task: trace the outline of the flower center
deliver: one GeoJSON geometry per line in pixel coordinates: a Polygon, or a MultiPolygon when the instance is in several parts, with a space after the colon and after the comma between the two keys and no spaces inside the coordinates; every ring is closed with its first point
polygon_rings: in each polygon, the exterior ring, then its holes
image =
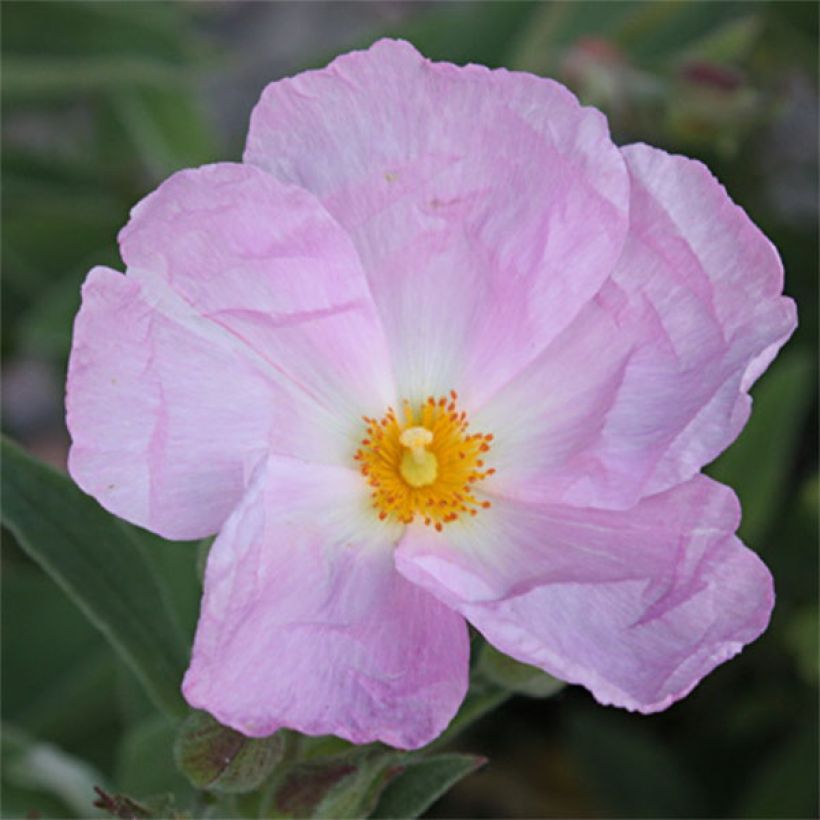
{"type": "Polygon", "coordinates": [[[449,397],[429,398],[416,408],[409,401],[403,401],[401,417],[390,407],[381,420],[364,417],[367,431],[354,457],[372,489],[371,496],[380,519],[393,518],[409,525],[418,514],[428,526],[433,525],[438,530],[465,514],[476,515],[479,509],[489,507],[490,501],[479,501],[473,494],[473,486],[496,471],[492,468],[485,468],[483,457],[489,450],[494,436],[468,432],[466,412],[456,410],[457,394],[452,390],[449,397]]]}

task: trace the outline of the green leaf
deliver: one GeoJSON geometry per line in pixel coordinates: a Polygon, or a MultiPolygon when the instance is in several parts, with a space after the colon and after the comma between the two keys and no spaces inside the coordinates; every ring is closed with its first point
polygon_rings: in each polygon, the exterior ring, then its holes
{"type": "Polygon", "coordinates": [[[748,777],[748,789],[731,816],[746,818],[797,818],[817,816],[818,794],[818,750],[815,718],[814,723],[807,723],[804,730],[789,734],[785,740],[771,749],[763,761],[748,777]]]}
{"type": "Polygon", "coordinates": [[[802,608],[792,616],[785,628],[785,642],[793,657],[799,673],[807,683],[816,684],[820,678],[820,665],[818,661],[818,645],[820,645],[820,636],[818,632],[820,625],[820,610],[816,603],[802,608]]]}
{"type": "Polygon", "coordinates": [[[441,754],[410,763],[384,790],[374,811],[370,816],[374,818],[392,818],[399,820],[419,817],[454,785],[462,779],[475,771],[486,763],[486,759],[479,756],[463,754],[441,754]]]}
{"type": "Polygon", "coordinates": [[[541,3],[512,50],[509,67],[546,75],[555,75],[563,70],[562,62],[568,51],[582,41],[597,38],[624,52],[626,56],[637,63],[662,65],[685,48],[726,24],[743,11],[742,4],[721,3],[695,4],[680,2],[650,2],[633,0],[614,2],[607,0],[589,0],[578,3],[541,3]]]}
{"type": "Polygon", "coordinates": [[[81,277],[73,273],[42,289],[32,306],[17,322],[16,335],[20,347],[26,352],[35,356],[62,362],[66,359],[70,350],[73,320],[79,309],[81,301],[80,294],[81,277]]]}
{"type": "Polygon", "coordinates": [[[116,668],[115,694],[120,722],[126,726],[134,726],[142,723],[157,714],[156,708],[138,680],[126,664],[118,661],[116,668]]]}
{"type": "Polygon", "coordinates": [[[22,727],[36,734],[60,742],[75,741],[98,730],[103,730],[117,723],[116,680],[116,659],[106,646],[102,645],[99,649],[77,659],[74,665],[63,673],[47,680],[47,685],[39,696],[20,712],[16,720],[22,727]]]}
{"type": "Polygon", "coordinates": [[[191,796],[192,790],[175,764],[173,750],[176,733],[175,728],[163,715],[156,713],[126,732],[122,739],[117,758],[115,779],[118,789],[123,793],[142,797],[170,792],[191,796]]]}
{"type": "Polygon", "coordinates": [[[444,746],[477,721],[509,699],[513,695],[512,691],[485,680],[474,679],[471,683],[468,693],[457,714],[443,733],[425,748],[431,750],[444,746]]]}
{"type": "Polygon", "coordinates": [[[171,715],[182,715],[186,710],[178,689],[186,663],[186,654],[177,623],[167,602],[165,592],[132,531],[103,510],[94,500],[84,494],[66,477],[31,458],[5,438],[2,445],[3,466],[2,491],[4,502],[3,519],[22,547],[63,589],[101,631],[135,673],[157,705],[171,715]]]}
{"type": "Polygon", "coordinates": [[[575,711],[567,714],[571,755],[578,767],[581,785],[590,798],[597,800],[604,816],[627,817],[708,817],[699,783],[684,767],[678,757],[678,750],[666,743],[646,726],[639,724],[634,716],[598,708],[587,713],[575,711]]]}
{"type": "Polygon", "coordinates": [[[132,142],[150,175],[157,182],[180,168],[196,166],[218,159],[216,146],[205,119],[191,91],[161,88],[112,95],[114,110],[121,121],[125,134],[132,142]]]}
{"type": "Polygon", "coordinates": [[[738,441],[707,470],[714,478],[734,488],[741,500],[743,514],[739,535],[750,544],[755,546],[764,539],[782,504],[789,486],[788,480],[800,447],[802,429],[815,395],[815,374],[812,358],[805,350],[795,349],[784,354],[761,379],[753,392],[754,405],[750,420],[738,441]]]}
{"type": "Polygon", "coordinates": [[[136,5],[128,3],[86,2],[67,5],[60,0],[39,2],[36,7],[24,2],[6,4],[3,13],[2,43],[6,53],[71,57],[79,55],[149,56],[171,62],[179,62],[190,53],[192,45],[186,38],[185,15],[181,4],[155,3],[136,5]]]}
{"type": "Polygon", "coordinates": [[[434,60],[445,60],[458,63],[474,62],[492,67],[506,65],[510,41],[528,28],[534,13],[541,4],[534,2],[483,2],[479,3],[456,3],[440,4],[427,14],[412,18],[405,24],[385,31],[386,35],[406,39],[411,42],[427,57],[434,60]],[[458,36],[452,36],[457,30],[458,36]]]}
{"type": "Polygon", "coordinates": [[[489,644],[485,644],[481,652],[478,669],[489,680],[516,693],[538,698],[548,697],[555,694],[564,688],[566,684],[535,667],[519,662],[500,652],[489,644]]]}
{"type": "Polygon", "coordinates": [[[546,75],[552,75],[559,71],[566,50],[581,38],[596,37],[608,37],[643,4],[635,2],[601,2],[568,3],[539,3],[536,11],[513,45],[508,61],[510,68],[546,75]]]}
{"type": "MultiPolygon", "coordinates": [[[[4,554],[2,581],[2,705],[4,716],[11,717],[19,724],[22,716],[29,717],[31,705],[43,701],[57,683],[65,680],[76,666],[78,660],[100,651],[111,654],[99,634],[70,600],[37,568],[28,563],[7,561],[4,554]],[[19,628],[19,623],[25,623],[25,630],[19,628]]],[[[38,730],[27,723],[21,727],[39,734],[38,730]]]]}
{"type": "Polygon", "coordinates": [[[174,756],[179,768],[196,788],[219,792],[240,794],[257,790],[270,775],[283,756],[285,743],[282,735],[277,733],[265,738],[249,738],[230,728],[222,725],[205,712],[195,712],[188,717],[181,727],[174,746],[174,756]]]}
{"type": "Polygon", "coordinates": [[[176,620],[180,625],[186,643],[191,644],[197,622],[202,594],[202,587],[197,574],[198,541],[168,541],[155,534],[139,528],[137,534],[145,548],[148,559],[157,573],[163,580],[167,589],[176,620]]]}
{"type": "Polygon", "coordinates": [[[8,783],[19,788],[40,792],[58,799],[72,810],[76,816],[84,818],[101,816],[93,807],[94,787],[105,784],[103,776],[89,764],[70,755],[52,744],[41,742],[17,729],[4,724],[2,734],[3,779],[8,783]]]}
{"type": "Polygon", "coordinates": [[[183,88],[189,79],[184,69],[149,58],[108,56],[95,57],[55,58],[5,56],[3,60],[3,92],[7,100],[13,100],[33,98],[61,99],[69,95],[117,91],[123,88],[183,88]]]}
{"type": "Polygon", "coordinates": [[[700,60],[723,64],[737,64],[745,59],[762,31],[763,21],[760,15],[756,14],[729,20],[721,26],[711,30],[703,37],[688,45],[679,58],[685,60],[700,60]]]}

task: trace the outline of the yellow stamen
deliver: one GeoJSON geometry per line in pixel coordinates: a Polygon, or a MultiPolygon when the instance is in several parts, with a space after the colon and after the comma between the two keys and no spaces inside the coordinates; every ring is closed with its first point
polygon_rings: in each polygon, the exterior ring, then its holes
{"type": "Polygon", "coordinates": [[[390,407],[382,419],[378,420],[365,417],[366,433],[354,457],[372,490],[373,505],[380,519],[392,518],[404,523],[411,523],[417,514],[425,524],[438,530],[465,514],[475,516],[479,510],[490,506],[490,502],[476,499],[474,485],[496,472],[484,465],[493,439],[493,435],[469,434],[466,413],[456,410],[457,394],[453,390],[448,397],[430,398],[416,407],[405,401],[400,416],[390,407]]]}
{"type": "Polygon", "coordinates": [[[413,487],[420,487],[434,484],[438,474],[438,462],[435,455],[426,448],[433,442],[433,433],[425,427],[411,427],[404,430],[399,437],[399,443],[406,449],[402,456],[399,469],[402,477],[413,487]]]}

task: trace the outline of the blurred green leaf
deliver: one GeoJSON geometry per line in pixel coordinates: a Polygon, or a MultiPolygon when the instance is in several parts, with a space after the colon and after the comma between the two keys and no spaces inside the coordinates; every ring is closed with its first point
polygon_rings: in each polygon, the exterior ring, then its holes
{"type": "Polygon", "coordinates": [[[812,606],[805,606],[793,615],[786,627],[785,636],[787,646],[791,651],[796,663],[799,672],[808,683],[816,685],[820,679],[820,667],[818,657],[818,645],[820,641],[820,609],[816,603],[812,606]]]}
{"type": "Polygon", "coordinates": [[[132,143],[154,181],[158,182],[175,171],[188,167],[197,166],[218,159],[218,153],[213,136],[191,90],[181,90],[163,88],[118,93],[112,98],[115,110],[122,123],[125,133],[132,143]]]}
{"type": "MultiPolygon", "coordinates": [[[[110,728],[115,721],[116,711],[115,691],[116,679],[115,659],[106,645],[92,652],[78,657],[73,667],[60,674],[46,678],[46,685],[42,693],[17,715],[16,721],[24,728],[40,736],[59,741],[74,740],[100,727],[110,728]]],[[[63,625],[58,621],[51,621],[52,635],[56,624],[63,625]]],[[[64,633],[60,628],[60,640],[64,633]]]]}
{"type": "Polygon", "coordinates": [[[580,3],[565,2],[541,3],[513,49],[510,59],[513,67],[540,73],[554,73],[566,51],[584,39],[598,38],[623,51],[631,60],[650,64],[656,61],[666,63],[675,55],[730,23],[745,10],[738,4],[694,4],[679,0],[590,0],[580,3]]]}
{"type": "Polygon", "coordinates": [[[698,5],[682,0],[654,0],[654,2],[638,2],[630,15],[625,17],[613,36],[632,58],[647,64],[656,63],[665,67],[694,42],[699,41],[726,25],[738,16],[748,14],[748,6],[740,3],[713,3],[698,5]]]}
{"type": "Polygon", "coordinates": [[[14,565],[5,563],[2,578],[2,705],[4,717],[28,715],[29,706],[44,697],[54,683],[62,680],[70,674],[77,660],[107,649],[99,635],[67,597],[34,567],[26,564],[14,565]],[[21,623],[25,623],[25,629],[18,628],[21,623]]]}
{"type": "Polygon", "coordinates": [[[191,643],[198,618],[202,589],[197,572],[197,565],[199,541],[169,541],[144,529],[134,528],[145,548],[148,558],[167,588],[169,600],[174,612],[175,617],[181,628],[186,644],[191,643]]]}
{"type": "Polygon", "coordinates": [[[6,777],[0,777],[0,788],[2,792],[2,817],[6,820],[28,820],[39,817],[56,818],[67,818],[73,816],[71,810],[59,799],[48,793],[10,783],[6,777]]]}
{"type": "MultiPolygon", "coordinates": [[[[38,297],[46,274],[65,274],[70,267],[85,267],[90,252],[113,245],[117,231],[127,215],[127,208],[110,193],[53,190],[43,191],[24,184],[16,184],[14,190],[4,191],[4,196],[14,196],[15,208],[4,207],[4,248],[9,248],[30,264],[19,273],[13,268],[10,273],[16,277],[12,284],[38,297]],[[26,281],[17,283],[17,277],[26,281]],[[32,280],[31,273],[37,274],[32,280]]],[[[76,281],[81,281],[84,270],[75,272],[76,281]]]]}
{"type": "Polygon", "coordinates": [[[127,727],[132,727],[140,724],[157,715],[156,707],[129,666],[119,661],[116,665],[116,694],[118,708],[122,723],[127,727]]]}
{"type": "Polygon", "coordinates": [[[540,3],[523,1],[490,0],[479,3],[449,3],[433,4],[431,12],[413,16],[401,26],[388,28],[381,32],[371,32],[367,38],[367,46],[381,33],[387,36],[403,38],[411,42],[430,59],[462,63],[474,62],[492,67],[506,65],[510,41],[528,27],[531,18],[540,3]]]}
{"type": "Polygon", "coordinates": [[[646,817],[687,818],[704,816],[704,800],[697,783],[683,767],[671,748],[636,721],[634,717],[599,709],[588,713],[575,712],[569,715],[569,736],[571,752],[578,765],[582,777],[581,786],[592,798],[597,798],[605,815],[623,817],[646,817]]]}
{"type": "Polygon", "coordinates": [[[566,684],[562,681],[556,679],[536,667],[519,662],[502,653],[488,643],[482,647],[479,663],[478,670],[495,684],[511,690],[516,693],[538,698],[552,696],[564,688],[566,684]]]}
{"type": "Polygon", "coordinates": [[[379,799],[377,806],[370,816],[374,818],[393,818],[401,820],[419,817],[454,785],[462,779],[475,771],[486,763],[486,759],[479,756],[462,754],[441,754],[408,763],[405,769],[393,780],[389,783],[379,799]]]}
{"type": "Polygon", "coordinates": [[[119,791],[142,798],[168,792],[189,796],[193,792],[175,764],[173,750],[176,728],[162,715],[157,713],[129,729],[123,736],[117,756],[115,779],[119,791]]]}
{"type": "Polygon", "coordinates": [[[564,2],[539,4],[528,25],[514,44],[508,59],[509,67],[544,75],[555,75],[567,50],[580,39],[598,36],[612,39],[622,22],[642,6],[651,5],[639,2],[609,2],[598,0],[595,2],[571,3],[564,2]]]}
{"type": "Polygon", "coordinates": [[[87,759],[105,771],[112,756],[119,717],[114,674],[115,657],[101,635],[56,584],[26,560],[8,561],[12,537],[6,538],[2,586],[2,707],[4,718],[13,720],[19,728],[87,759]]]}
{"type": "Polygon", "coordinates": [[[100,2],[43,2],[35,4],[8,1],[4,6],[2,38],[3,50],[2,84],[5,102],[23,99],[62,99],[70,95],[137,87],[171,88],[186,82],[190,60],[198,51],[198,43],[186,25],[182,5],[171,3],[151,3],[139,4],[100,2]]]}
{"type": "Polygon", "coordinates": [[[45,569],[102,632],[133,670],[157,704],[171,715],[179,715],[186,711],[179,692],[179,685],[186,661],[186,651],[162,587],[139,543],[129,530],[82,492],[66,477],[27,456],[19,447],[4,439],[2,447],[3,460],[2,489],[4,501],[3,520],[27,553],[45,569]]]}
{"type": "Polygon", "coordinates": [[[264,738],[251,738],[219,723],[206,712],[193,712],[180,727],[174,746],[174,757],[179,768],[195,787],[212,791],[238,794],[255,791],[270,775],[284,753],[284,739],[280,732],[264,738]]]}
{"type": "Polygon", "coordinates": [[[737,64],[746,58],[763,28],[762,16],[757,13],[730,20],[719,26],[712,29],[704,36],[688,44],[678,57],[683,60],[699,60],[722,64],[737,64]]]}
{"type": "Polygon", "coordinates": [[[31,308],[18,320],[16,333],[21,349],[29,354],[59,361],[66,359],[70,350],[73,321],[80,307],[80,288],[83,276],[73,273],[60,279],[43,289],[31,308]]]}
{"type": "Polygon", "coordinates": [[[815,727],[807,726],[804,731],[788,737],[782,744],[775,746],[757,770],[750,773],[746,781],[748,788],[732,815],[744,818],[799,818],[816,816],[818,801],[818,752],[815,727]]]}
{"type": "Polygon", "coordinates": [[[714,478],[734,488],[741,500],[743,515],[739,535],[752,546],[761,543],[782,504],[789,485],[788,478],[797,457],[801,441],[800,436],[815,395],[815,370],[811,355],[799,348],[784,353],[760,380],[753,391],[754,405],[750,420],[739,439],[707,470],[714,478]]]}
{"type": "Polygon", "coordinates": [[[186,36],[180,4],[161,2],[140,4],[118,3],[96,0],[68,4],[59,0],[52,0],[35,4],[23,1],[3,3],[2,47],[6,53],[71,56],[82,55],[150,55],[163,60],[177,62],[191,54],[192,43],[186,36]]]}
{"type": "Polygon", "coordinates": [[[504,688],[476,676],[471,681],[469,690],[458,712],[444,732],[427,746],[427,750],[437,749],[447,744],[477,721],[491,712],[511,697],[513,693],[510,689],[504,688]]]}
{"type": "Polygon", "coordinates": [[[11,56],[6,55],[2,61],[3,69],[2,89],[6,102],[32,98],[45,99],[61,99],[71,95],[96,93],[135,88],[184,88],[191,78],[187,76],[185,70],[150,59],[135,57],[102,57],[98,58],[80,57],[68,59],[11,56]]]}
{"type": "Polygon", "coordinates": [[[13,786],[44,793],[58,799],[73,811],[76,816],[81,818],[98,817],[102,814],[93,807],[94,786],[105,784],[102,775],[86,762],[75,758],[53,745],[41,742],[9,725],[4,725],[2,732],[3,779],[13,786]]]}

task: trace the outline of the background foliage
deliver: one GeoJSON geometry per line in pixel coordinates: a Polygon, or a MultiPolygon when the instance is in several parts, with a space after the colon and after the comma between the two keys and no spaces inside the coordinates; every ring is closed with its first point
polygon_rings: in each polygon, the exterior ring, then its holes
{"type": "Polygon", "coordinates": [[[813,817],[817,812],[818,685],[817,426],[817,5],[797,2],[487,2],[481,3],[7,2],[2,3],[3,429],[38,457],[63,470],[67,441],[62,421],[62,382],[80,283],[92,263],[119,265],[115,237],[131,206],[171,171],[209,161],[239,159],[250,109],[265,83],[387,34],[407,37],[431,58],[504,65],[556,77],[609,115],[616,142],[640,140],[704,159],[779,248],[802,321],[796,336],[755,389],[755,411],[746,432],[710,471],[739,490],[744,509],[742,535],[775,573],[779,605],[766,635],[670,711],[650,719],[596,706],[585,692],[531,677],[475,644],[474,687],[455,728],[428,757],[401,758],[371,747],[353,752],[335,741],[305,741],[290,735],[256,746],[194,715],[178,738],[177,718],[185,713],[176,689],[199,606],[198,545],[172,544],[113,520],[59,476],[10,446],[3,451],[4,536],[2,594],[3,816],[89,817],[97,785],[105,811],[123,816],[170,816],[183,809],[211,816],[413,816],[459,781],[430,811],[431,816],[813,817]],[[242,793],[258,781],[270,784],[264,793],[242,793]],[[231,763],[215,765],[214,747],[231,763]],[[176,804],[156,796],[175,792],[176,804]]]}

